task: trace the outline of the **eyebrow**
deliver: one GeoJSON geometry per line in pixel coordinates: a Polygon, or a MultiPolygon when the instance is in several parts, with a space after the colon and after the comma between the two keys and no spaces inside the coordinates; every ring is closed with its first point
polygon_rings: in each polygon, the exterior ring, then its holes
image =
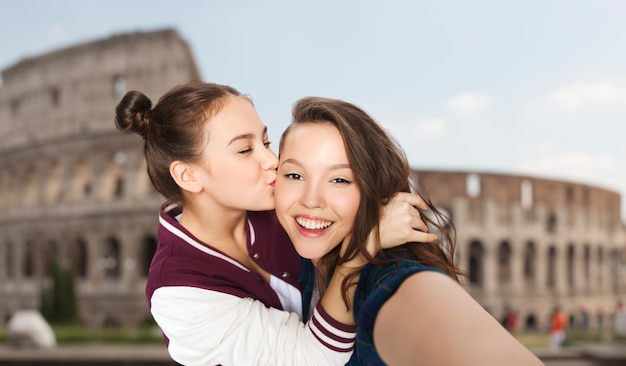
{"type": "MultiPolygon", "coordinates": [[[[250,139],[254,138],[255,135],[252,133],[247,133],[245,134],[237,135],[230,140],[227,145],[228,146],[235,142],[239,140],[246,139],[250,139]]],[[[262,136],[266,135],[268,129],[265,125],[262,134],[262,136]]]]}
{"type": "MultiPolygon", "coordinates": [[[[341,163],[339,164],[335,164],[330,166],[328,170],[329,170],[350,169],[352,169],[351,168],[350,164],[346,163],[341,163]]],[[[281,166],[285,164],[291,164],[296,165],[299,167],[303,168],[303,166],[298,160],[292,159],[286,159],[284,162],[280,163],[280,167],[281,166]]]]}

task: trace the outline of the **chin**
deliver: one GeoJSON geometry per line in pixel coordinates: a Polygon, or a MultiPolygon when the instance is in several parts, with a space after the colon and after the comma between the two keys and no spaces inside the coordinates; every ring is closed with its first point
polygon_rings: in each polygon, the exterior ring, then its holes
{"type": "Polygon", "coordinates": [[[316,261],[323,257],[328,252],[320,252],[320,250],[313,249],[309,247],[299,246],[298,245],[294,243],[294,246],[296,250],[300,256],[306,259],[309,259],[315,262],[316,261]]]}

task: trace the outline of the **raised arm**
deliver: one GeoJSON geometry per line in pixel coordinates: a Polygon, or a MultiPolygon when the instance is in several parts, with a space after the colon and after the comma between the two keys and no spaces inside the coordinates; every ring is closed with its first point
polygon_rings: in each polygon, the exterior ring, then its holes
{"type": "Polygon", "coordinates": [[[374,342],[376,349],[384,361],[392,365],[414,365],[418,364],[431,365],[435,364],[472,366],[499,365],[525,366],[542,365],[541,361],[521,344],[470,296],[462,287],[447,276],[433,271],[424,271],[415,274],[406,279],[398,289],[381,308],[374,324],[374,342]]]}
{"type": "MultiPolygon", "coordinates": [[[[430,242],[437,239],[437,235],[428,232],[428,226],[422,221],[419,210],[427,210],[428,207],[419,195],[405,192],[400,192],[393,196],[384,206],[379,225],[380,243],[376,239],[376,229],[372,231],[368,237],[366,248],[373,257],[380,249],[379,245],[385,248],[392,248],[410,242],[430,242]]],[[[328,313],[345,324],[355,324],[353,317],[353,310],[351,305],[342,309],[340,305],[343,301],[341,295],[341,281],[356,268],[367,264],[367,259],[358,255],[345,264],[334,269],[334,276],[330,281],[322,300],[325,308],[330,309],[328,313]]],[[[356,286],[351,286],[348,290],[347,298],[352,300],[356,286]]],[[[351,283],[358,283],[359,275],[352,278],[351,283]]]]}

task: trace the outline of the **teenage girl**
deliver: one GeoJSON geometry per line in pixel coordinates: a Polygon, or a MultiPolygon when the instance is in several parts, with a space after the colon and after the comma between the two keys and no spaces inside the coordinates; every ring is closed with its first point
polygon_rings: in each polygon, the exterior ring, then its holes
{"type": "Polygon", "coordinates": [[[422,244],[412,243],[378,251],[375,256],[370,256],[366,244],[381,215],[383,204],[398,192],[410,192],[410,169],[403,151],[383,129],[366,112],[354,105],[339,100],[319,98],[304,98],[294,105],[292,122],[282,136],[280,147],[280,159],[275,190],[276,212],[299,254],[312,260],[316,270],[311,274],[312,291],[327,294],[334,271],[349,263],[362,264],[349,271],[342,286],[344,301],[353,306],[357,330],[355,350],[349,365],[541,365],[540,361],[514,338],[459,285],[457,277],[460,273],[453,260],[454,246],[452,222],[440,215],[434,206],[427,201],[434,218],[425,220],[440,233],[438,241],[422,244]]]}

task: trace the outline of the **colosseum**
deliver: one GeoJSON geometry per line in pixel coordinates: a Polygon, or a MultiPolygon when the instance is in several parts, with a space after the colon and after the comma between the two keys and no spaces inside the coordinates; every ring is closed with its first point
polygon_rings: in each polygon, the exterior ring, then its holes
{"type": "Polygon", "coordinates": [[[117,35],[110,38],[63,49],[37,57],[22,60],[2,72],[3,83],[0,93],[0,200],[5,208],[0,215],[0,315],[4,320],[19,308],[38,308],[42,289],[54,260],[75,272],[81,319],[88,325],[96,327],[119,324],[137,326],[150,317],[143,294],[147,269],[156,245],[157,210],[162,198],[153,190],[145,172],[141,139],[136,136],[124,136],[115,129],[113,122],[115,106],[128,89],[140,89],[154,101],[172,86],[200,76],[189,46],[173,29],[159,31],[117,35]]]}
{"type": "Polygon", "coordinates": [[[620,216],[620,195],[615,192],[587,185],[525,176],[474,172],[438,171],[415,171],[415,182],[426,190],[434,204],[450,217],[457,234],[456,261],[465,272],[465,285],[474,298],[495,316],[502,319],[506,308],[516,312],[522,329],[548,329],[551,312],[557,305],[569,315],[571,325],[599,330],[610,329],[612,315],[625,290],[624,269],[625,228],[620,216]]]}
{"type": "MultiPolygon", "coordinates": [[[[0,92],[0,200],[4,208],[0,213],[0,318],[6,321],[16,309],[39,308],[42,289],[49,284],[51,268],[55,262],[74,272],[81,321],[90,328],[117,325],[136,327],[151,319],[144,297],[146,275],[156,244],[157,211],[162,202],[147,178],[140,137],[120,134],[113,125],[113,108],[128,89],[142,89],[153,101],[175,84],[201,78],[189,47],[174,29],[123,34],[22,60],[3,71],[0,92]]],[[[518,312],[521,329],[546,329],[552,307],[560,305],[575,323],[584,308],[589,315],[589,326],[597,330],[609,326],[611,314],[624,293],[624,253],[626,230],[620,218],[620,196],[616,192],[570,182],[492,173],[415,170],[416,180],[427,189],[434,203],[450,216],[457,232],[457,261],[467,274],[463,285],[481,304],[499,319],[507,307],[518,312]]]]}

